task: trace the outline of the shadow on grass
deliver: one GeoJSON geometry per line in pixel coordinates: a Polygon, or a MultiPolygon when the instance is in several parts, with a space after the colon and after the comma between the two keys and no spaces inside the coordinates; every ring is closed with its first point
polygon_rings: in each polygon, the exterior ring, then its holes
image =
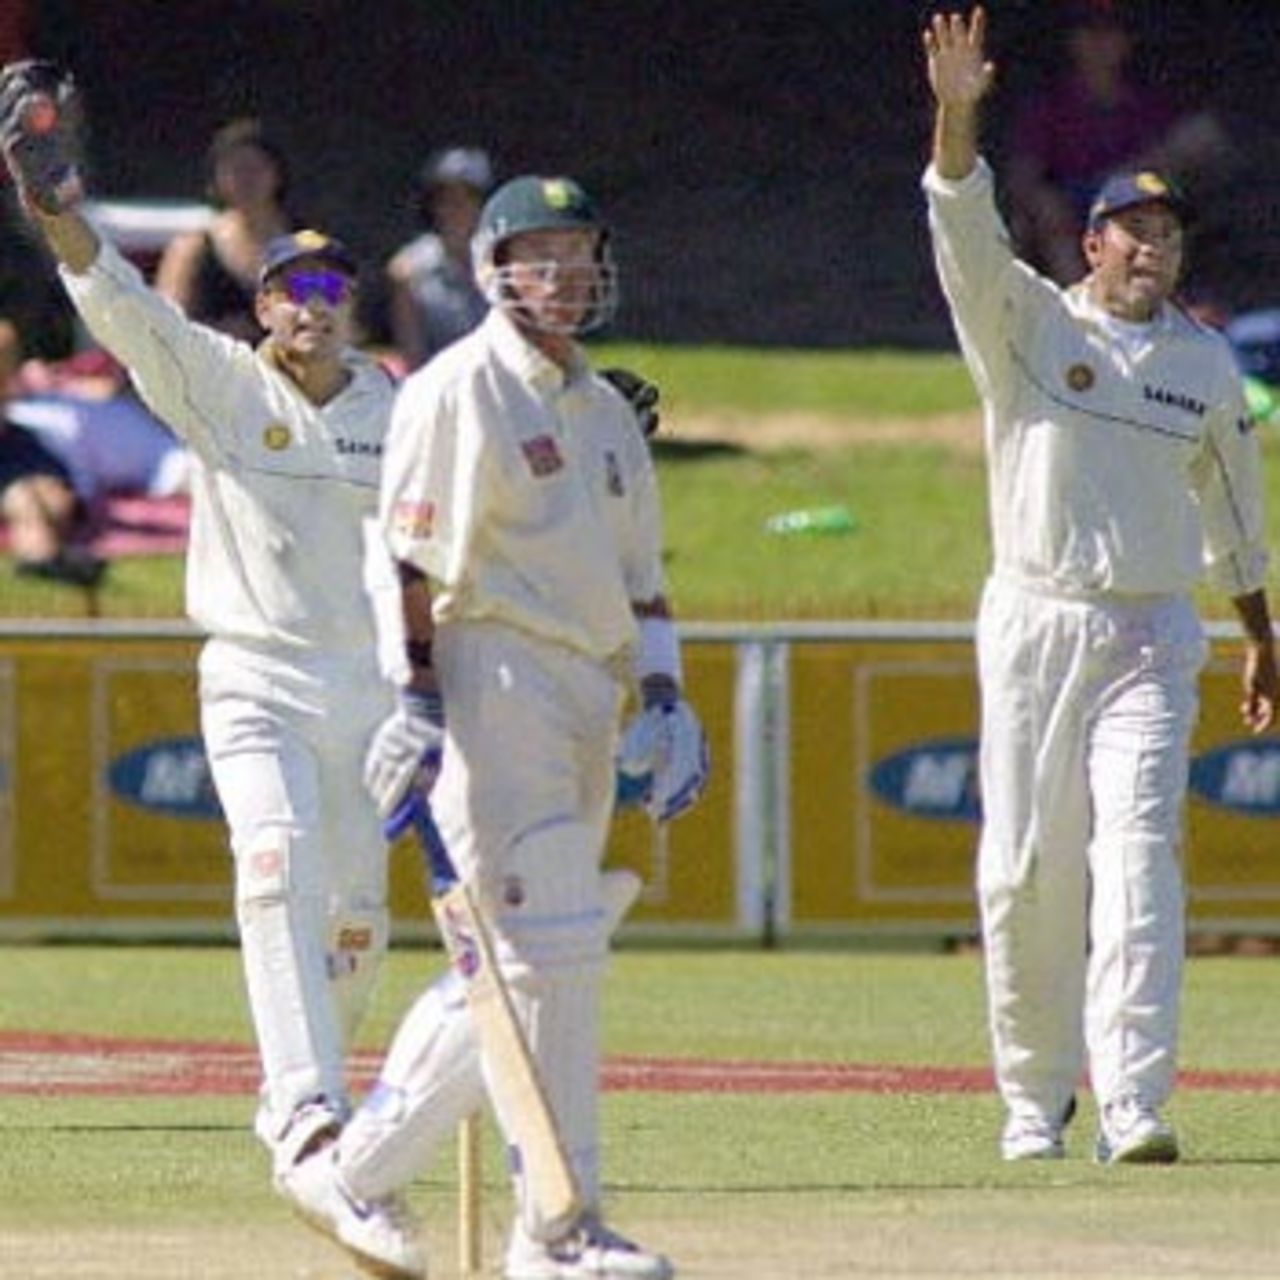
{"type": "Polygon", "coordinates": [[[743,446],[728,441],[708,440],[681,440],[657,438],[650,441],[650,448],[655,459],[670,462],[689,462],[741,456],[749,452],[743,446]]]}

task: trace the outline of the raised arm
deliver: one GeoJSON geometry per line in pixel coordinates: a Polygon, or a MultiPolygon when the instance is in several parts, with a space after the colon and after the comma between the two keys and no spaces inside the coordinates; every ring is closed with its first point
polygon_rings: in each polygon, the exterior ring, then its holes
{"type": "Polygon", "coordinates": [[[981,6],[974,8],[967,21],[963,14],[936,14],[923,33],[929,83],[934,95],[936,106],[932,159],[938,175],[949,180],[958,180],[967,176],[976,165],[979,105],[993,83],[995,71],[993,64],[985,59],[986,12],[981,6]]]}

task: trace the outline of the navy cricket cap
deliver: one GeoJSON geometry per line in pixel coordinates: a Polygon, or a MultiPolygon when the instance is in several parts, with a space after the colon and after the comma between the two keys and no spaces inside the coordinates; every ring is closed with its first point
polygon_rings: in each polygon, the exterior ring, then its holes
{"type": "Polygon", "coordinates": [[[353,277],[358,276],[358,265],[352,252],[338,239],[312,229],[306,229],[273,238],[266,246],[259,274],[259,286],[265,285],[269,279],[291,263],[303,259],[319,260],[353,277]]]}
{"type": "Polygon", "coordinates": [[[1190,209],[1181,193],[1166,179],[1153,171],[1115,173],[1105,181],[1090,207],[1087,226],[1091,230],[1097,230],[1106,219],[1127,209],[1145,204],[1158,203],[1167,206],[1184,225],[1190,219],[1190,209]]]}

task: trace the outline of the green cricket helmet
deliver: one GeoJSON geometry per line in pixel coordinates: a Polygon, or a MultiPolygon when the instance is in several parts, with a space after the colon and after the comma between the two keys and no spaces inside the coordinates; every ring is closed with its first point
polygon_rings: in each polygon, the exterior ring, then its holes
{"type": "Polygon", "coordinates": [[[590,196],[571,178],[526,175],[510,180],[497,189],[484,204],[472,242],[473,269],[480,289],[491,305],[512,313],[525,324],[550,331],[581,335],[601,327],[611,319],[617,306],[617,274],[610,243],[611,233],[590,196]],[[595,230],[598,235],[590,289],[591,301],[580,320],[562,325],[534,316],[522,305],[511,285],[511,269],[506,259],[506,247],[513,237],[523,233],[552,230],[595,230]]]}

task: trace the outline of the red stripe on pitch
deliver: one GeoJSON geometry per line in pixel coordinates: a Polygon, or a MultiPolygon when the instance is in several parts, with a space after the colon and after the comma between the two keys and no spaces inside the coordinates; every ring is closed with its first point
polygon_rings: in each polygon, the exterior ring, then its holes
{"type": "MultiPolygon", "coordinates": [[[[258,1089],[259,1073],[255,1050],[247,1044],[118,1038],[59,1033],[0,1031],[0,1095],[251,1095],[258,1089]]],[[[727,1093],[975,1093],[993,1089],[988,1068],[915,1065],[693,1059],[616,1056],[604,1063],[604,1087],[612,1091],[727,1093]]],[[[1280,1092],[1280,1071],[1192,1071],[1180,1074],[1180,1087],[1198,1090],[1280,1092]]],[[[352,1057],[352,1082],[361,1089],[373,1081],[382,1054],[363,1050],[352,1057]]]]}

